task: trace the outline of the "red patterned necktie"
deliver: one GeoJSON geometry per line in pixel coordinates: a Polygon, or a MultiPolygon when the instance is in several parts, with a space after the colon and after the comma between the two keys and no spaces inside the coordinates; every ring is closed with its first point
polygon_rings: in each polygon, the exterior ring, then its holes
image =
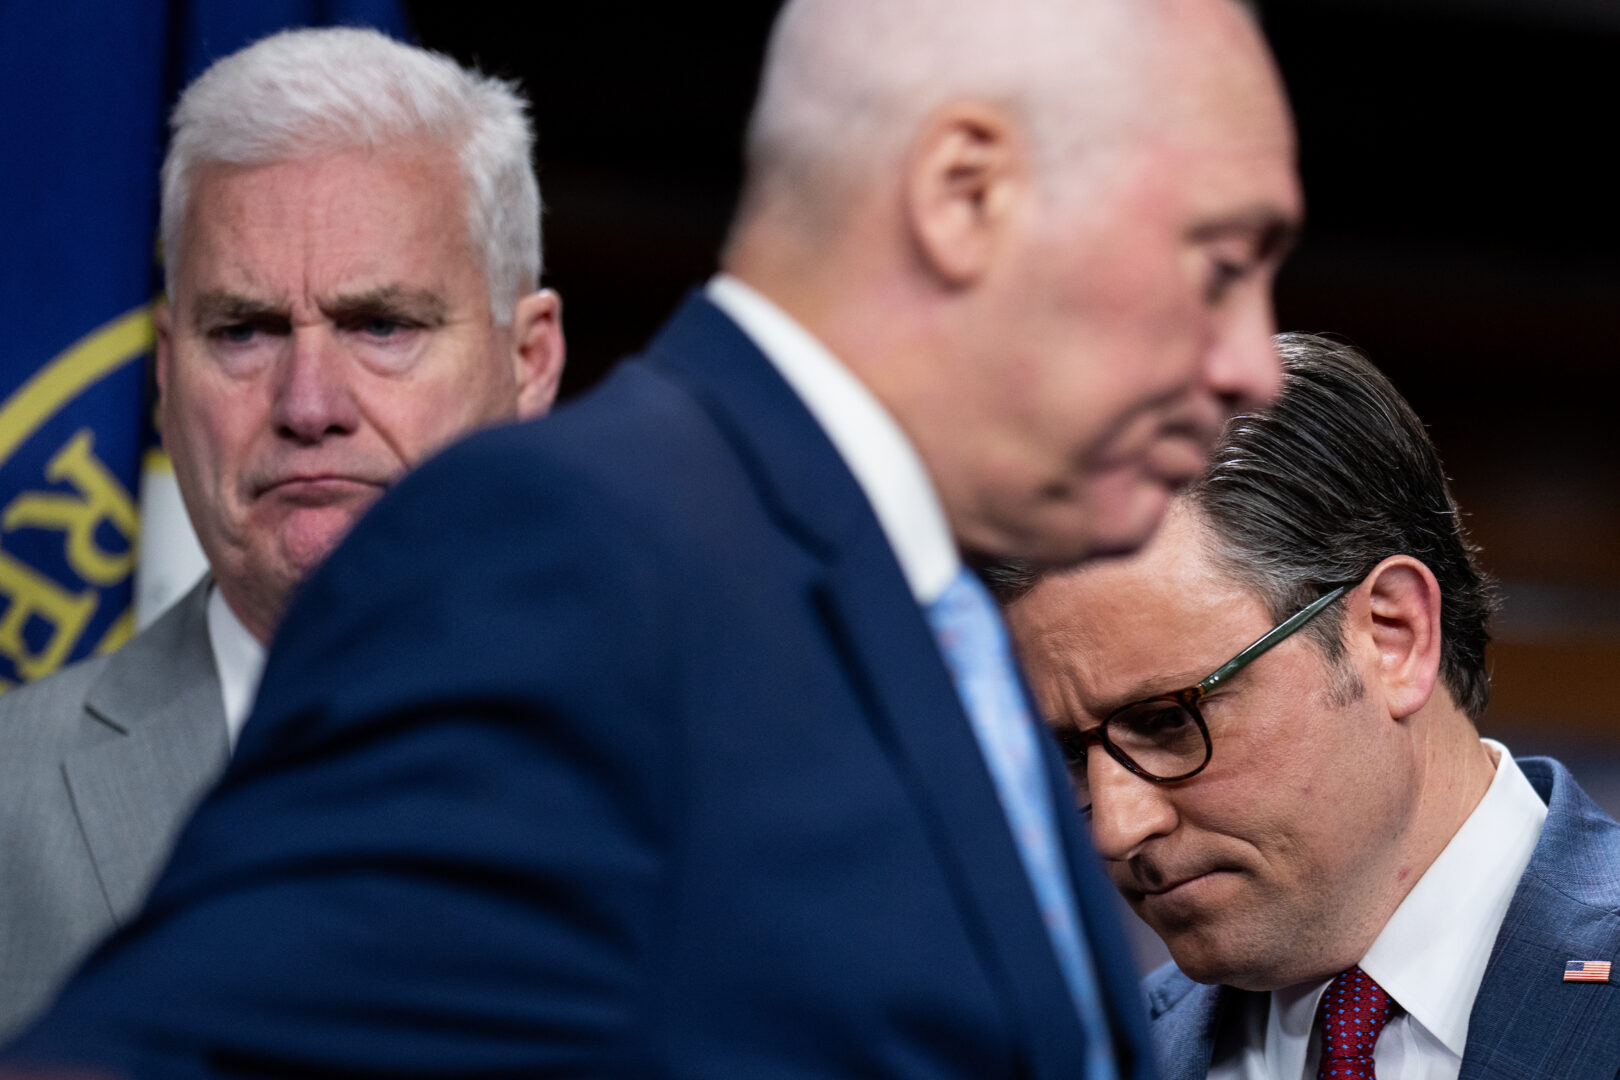
{"type": "Polygon", "coordinates": [[[1399,1008],[1386,992],[1358,966],[1337,976],[1325,992],[1318,1010],[1318,1024],[1323,1032],[1322,1048],[1317,1080],[1376,1080],[1373,1058],[1374,1047],[1385,1025],[1399,1008]]]}

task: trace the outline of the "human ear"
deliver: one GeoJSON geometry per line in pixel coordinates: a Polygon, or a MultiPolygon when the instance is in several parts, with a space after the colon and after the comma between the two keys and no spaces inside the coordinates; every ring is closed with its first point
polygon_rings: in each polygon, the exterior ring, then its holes
{"type": "Polygon", "coordinates": [[[1399,719],[1417,712],[1431,699],[1438,676],[1442,641],[1440,588],[1431,570],[1419,560],[1405,554],[1385,558],[1365,580],[1369,618],[1368,634],[1376,650],[1379,677],[1391,715],[1399,719]]]}
{"type": "Polygon", "coordinates": [[[905,216],[916,253],[923,264],[947,286],[962,287],[985,275],[1020,196],[1031,187],[1028,155],[1017,125],[1005,110],[981,103],[960,101],[940,109],[925,124],[908,157],[905,176],[905,216]]]}
{"type": "Polygon", "coordinates": [[[512,325],[512,359],[517,390],[517,417],[530,420],[547,412],[555,400],[565,361],[566,347],[561,325],[561,299],[553,289],[541,289],[519,298],[515,307],[512,325]]]}

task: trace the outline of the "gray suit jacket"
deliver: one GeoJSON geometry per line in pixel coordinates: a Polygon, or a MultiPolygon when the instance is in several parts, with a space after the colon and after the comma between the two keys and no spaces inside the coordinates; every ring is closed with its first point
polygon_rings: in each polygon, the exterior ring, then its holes
{"type": "MultiPolygon", "coordinates": [[[[1502,924],[1473,1010],[1459,1080],[1555,1078],[1559,1080],[1610,1080],[1620,1075],[1620,984],[1563,983],[1563,967],[1568,960],[1620,960],[1620,824],[1590,800],[1560,763],[1546,758],[1519,759],[1520,768],[1550,809],[1543,830],[1502,924]]],[[[1247,992],[1195,983],[1169,964],[1149,976],[1144,985],[1150,1010],[1150,1031],[1163,1080],[1198,1080],[1207,1074],[1222,1017],[1247,992]]]]}
{"type": "Polygon", "coordinates": [[[226,764],[228,745],[221,692],[206,626],[207,578],[119,651],[73,664],[48,678],[0,696],[0,1042],[44,1006],[84,955],[137,911],[189,811],[226,764]]]}

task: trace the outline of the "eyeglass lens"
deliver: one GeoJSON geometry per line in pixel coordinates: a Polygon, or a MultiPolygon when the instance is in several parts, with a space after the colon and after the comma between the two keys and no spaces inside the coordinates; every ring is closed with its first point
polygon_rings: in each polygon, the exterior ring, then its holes
{"type": "MultiPolygon", "coordinates": [[[[1140,702],[1109,717],[1100,730],[1103,739],[1117,754],[1125,757],[1142,773],[1157,779],[1173,779],[1198,769],[1206,760],[1207,746],[1200,726],[1188,708],[1170,697],[1140,702]]],[[[1086,743],[1091,740],[1075,737],[1061,739],[1066,760],[1083,804],[1090,802],[1085,764],[1086,743]]]]}

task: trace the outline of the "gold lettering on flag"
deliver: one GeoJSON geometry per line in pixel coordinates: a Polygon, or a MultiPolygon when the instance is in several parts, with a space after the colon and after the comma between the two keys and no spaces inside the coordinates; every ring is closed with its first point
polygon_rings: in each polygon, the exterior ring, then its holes
{"type": "Polygon", "coordinates": [[[72,648],[97,608],[97,596],[93,589],[73,593],[0,550],[0,598],[6,602],[5,613],[0,619],[0,652],[14,663],[19,674],[30,681],[55,670],[72,648]],[[39,619],[51,628],[45,646],[36,651],[30,650],[23,632],[31,619],[39,619]]]}
{"type": "MultiPolygon", "coordinates": [[[[97,590],[129,580],[135,566],[139,516],[129,490],[96,454],[94,430],[81,427],[49,457],[42,476],[22,477],[22,490],[0,512],[0,532],[37,528],[61,534],[63,558],[75,580],[64,582],[8,553],[0,542],[0,655],[11,662],[16,677],[29,681],[51,673],[72,655],[96,614],[100,600],[97,590]],[[55,489],[35,489],[46,483],[56,485],[55,489]]],[[[47,364],[0,403],[0,468],[66,407],[107,376],[149,352],[155,342],[149,305],[141,305],[85,336],[47,364]]],[[[100,632],[95,651],[108,651],[129,638],[133,617],[120,617],[100,632]]],[[[0,693],[11,686],[10,680],[0,679],[0,693]]]]}
{"type": "Polygon", "coordinates": [[[134,543],[139,523],[135,503],[116,477],[93,454],[93,432],[88,428],[79,430],[47,463],[46,478],[54,482],[66,481],[78,491],[79,497],[42,492],[29,492],[15,498],[0,518],[0,527],[8,531],[26,527],[56,529],[65,533],[65,553],[70,566],[83,580],[102,587],[115,584],[129,575],[135,563],[134,543]],[[105,552],[96,539],[96,531],[103,522],[111,526],[124,538],[123,553],[105,552]]]}

